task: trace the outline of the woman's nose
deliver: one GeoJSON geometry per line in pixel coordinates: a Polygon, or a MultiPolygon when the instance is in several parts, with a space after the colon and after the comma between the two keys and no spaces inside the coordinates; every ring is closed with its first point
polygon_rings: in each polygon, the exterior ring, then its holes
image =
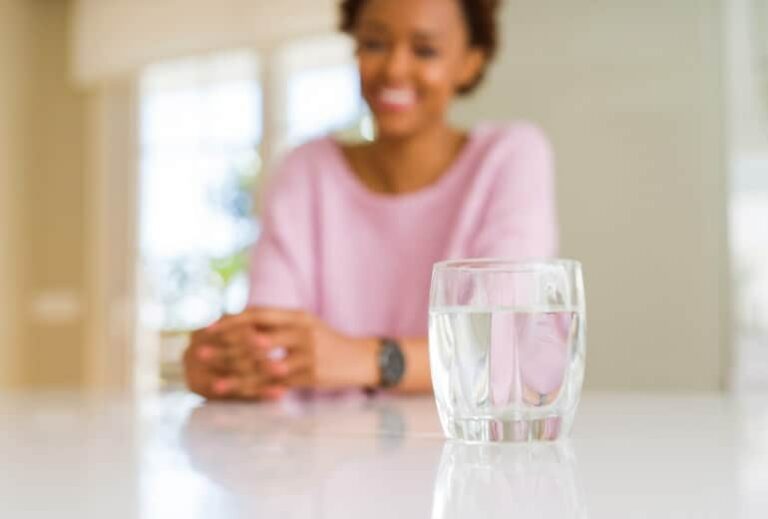
{"type": "Polygon", "coordinates": [[[387,57],[385,68],[386,79],[392,82],[396,82],[407,79],[411,72],[412,62],[410,51],[405,45],[400,45],[393,48],[387,57]]]}

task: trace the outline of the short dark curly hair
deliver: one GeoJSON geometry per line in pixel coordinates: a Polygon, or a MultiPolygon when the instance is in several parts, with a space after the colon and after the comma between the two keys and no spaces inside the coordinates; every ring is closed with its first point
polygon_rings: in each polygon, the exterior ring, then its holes
{"type": "MultiPolygon", "coordinates": [[[[469,34],[469,45],[478,48],[483,52],[486,58],[485,66],[473,81],[458,88],[457,93],[463,95],[470,93],[480,84],[485,75],[486,68],[497,52],[499,41],[497,14],[502,0],[458,0],[461,5],[464,14],[469,34]]],[[[367,0],[342,0],[340,4],[341,16],[340,29],[347,34],[353,33],[360,13],[367,0]]]]}

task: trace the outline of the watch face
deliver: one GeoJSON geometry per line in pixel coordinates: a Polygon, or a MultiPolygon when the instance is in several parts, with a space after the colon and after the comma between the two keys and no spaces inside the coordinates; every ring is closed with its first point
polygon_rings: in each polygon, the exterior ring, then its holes
{"type": "Polygon", "coordinates": [[[380,353],[380,371],[381,385],[384,387],[391,387],[399,383],[402,378],[405,368],[405,360],[400,347],[396,341],[386,339],[382,341],[380,353]]]}

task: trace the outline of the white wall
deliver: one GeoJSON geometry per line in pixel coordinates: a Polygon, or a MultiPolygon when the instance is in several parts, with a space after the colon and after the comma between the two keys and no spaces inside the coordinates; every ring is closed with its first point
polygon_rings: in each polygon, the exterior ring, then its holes
{"type": "Polygon", "coordinates": [[[723,6],[719,0],[637,0],[546,2],[534,0],[507,2],[504,31],[505,48],[482,93],[457,111],[458,120],[529,118],[539,123],[551,135],[557,155],[562,255],[583,260],[588,294],[589,345],[587,383],[592,388],[715,389],[722,387],[727,361],[729,296],[727,291],[726,186],[724,119],[723,6]]]}

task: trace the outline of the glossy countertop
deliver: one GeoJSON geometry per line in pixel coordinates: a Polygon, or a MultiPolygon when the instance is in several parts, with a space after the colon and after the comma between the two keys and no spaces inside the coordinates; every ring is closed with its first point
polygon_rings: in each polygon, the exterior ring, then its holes
{"type": "Polygon", "coordinates": [[[317,518],[634,518],[768,518],[768,397],[738,398],[715,394],[684,395],[587,393],[583,396],[571,441],[522,445],[467,445],[443,441],[432,399],[350,394],[311,398],[298,395],[274,404],[207,403],[183,391],[136,398],[30,393],[0,395],[0,518],[250,518],[254,517],[317,518]]]}

